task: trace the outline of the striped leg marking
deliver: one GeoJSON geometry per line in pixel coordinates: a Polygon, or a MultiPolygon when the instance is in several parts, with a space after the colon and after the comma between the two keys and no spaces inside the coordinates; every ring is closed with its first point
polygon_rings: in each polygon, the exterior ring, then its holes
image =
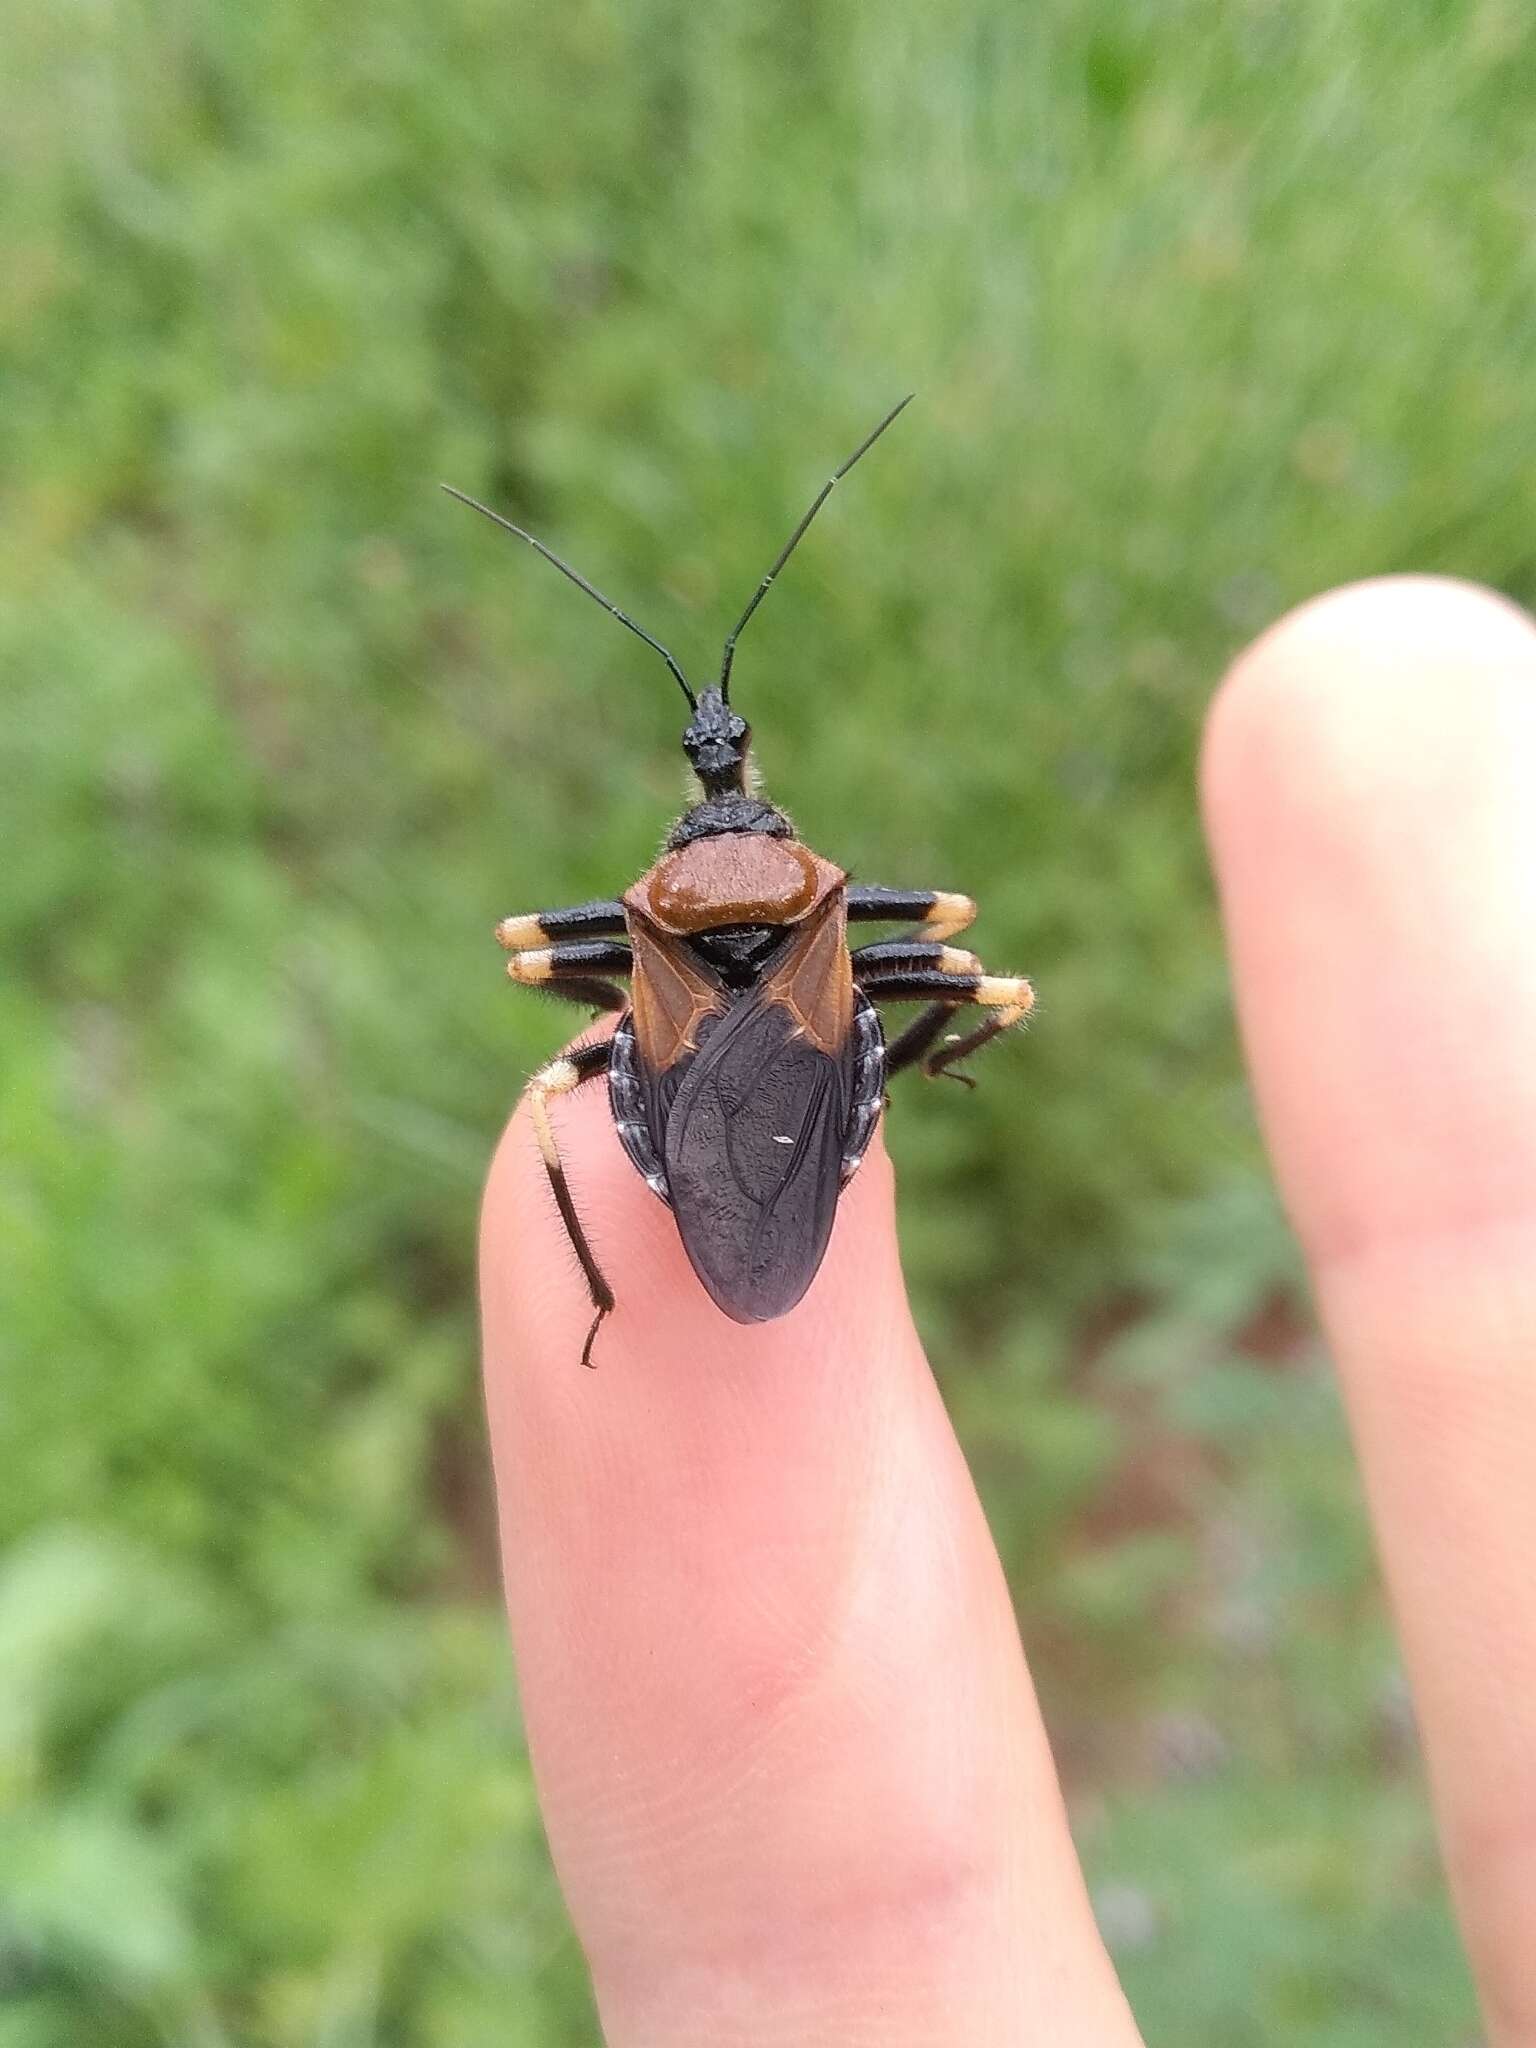
{"type": "Polygon", "coordinates": [[[854,949],[850,955],[855,978],[860,980],[923,969],[934,969],[947,975],[969,975],[978,978],[983,972],[980,960],[973,953],[933,940],[914,937],[878,942],[854,949]]]}
{"type": "Polygon", "coordinates": [[[930,906],[924,917],[919,936],[928,939],[946,939],[967,928],[974,922],[978,913],[976,903],[966,895],[946,892],[935,892],[930,906]]]}
{"type": "Polygon", "coordinates": [[[514,951],[507,963],[508,977],[522,985],[537,986],[571,978],[585,978],[629,974],[634,964],[629,946],[620,940],[563,941],[555,945],[514,951]]]}
{"type": "Polygon", "coordinates": [[[550,995],[583,1004],[598,1013],[623,1009],[627,998],[609,976],[629,976],[634,965],[629,945],[617,940],[594,939],[563,941],[554,945],[514,951],[507,964],[508,977],[522,986],[535,987],[550,995]]]}
{"type": "Polygon", "coordinates": [[[970,926],[977,914],[977,905],[967,896],[953,892],[900,890],[876,885],[852,884],[847,891],[847,914],[850,922],[884,921],[915,924],[914,939],[941,941],[970,926]]]}
{"type": "Polygon", "coordinates": [[[602,899],[577,906],[509,917],[500,921],[494,928],[498,943],[510,952],[547,947],[560,941],[622,936],[627,928],[622,902],[611,899],[602,899]]]}
{"type": "MultiPolygon", "coordinates": [[[[931,1006],[888,1046],[888,1072],[893,1072],[920,1059],[931,1078],[950,1071],[999,1034],[1022,1021],[1034,1005],[1034,991],[1027,979],[972,973],[947,974],[929,969],[868,974],[861,984],[876,1002],[936,997],[931,1006]],[[946,1043],[940,1052],[929,1051],[954,1012],[965,1003],[995,1012],[971,1031],[946,1043]]],[[[952,1077],[974,1085],[970,1076],[955,1073],[952,1077]]]]}

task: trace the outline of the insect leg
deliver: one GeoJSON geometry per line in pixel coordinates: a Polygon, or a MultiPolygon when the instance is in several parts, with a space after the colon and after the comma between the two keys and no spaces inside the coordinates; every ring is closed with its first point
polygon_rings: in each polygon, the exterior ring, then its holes
{"type": "Polygon", "coordinates": [[[624,991],[613,982],[598,978],[558,976],[539,984],[541,992],[585,1007],[595,1016],[622,1011],[626,1007],[628,999],[624,991]]]}
{"type": "Polygon", "coordinates": [[[1034,991],[1026,980],[989,978],[1004,988],[1023,991],[1022,997],[998,997],[995,1013],[924,1061],[924,1071],[932,1079],[946,1074],[974,1087],[974,1078],[959,1071],[959,1066],[992,1040],[1022,1020],[1033,1005],[1034,991]]]}
{"type": "MultiPolygon", "coordinates": [[[[933,1003],[895,1037],[886,1043],[886,1073],[888,1077],[919,1061],[929,1050],[954,1017],[959,1006],[954,1003],[933,1003]]],[[[971,1077],[960,1075],[953,1078],[969,1081],[971,1077]]]]}
{"type": "Polygon", "coordinates": [[[981,963],[974,954],[931,939],[902,938],[873,943],[853,949],[851,959],[855,980],[860,982],[874,977],[928,968],[948,974],[981,974],[981,963]]]}
{"type": "Polygon", "coordinates": [[[626,931],[624,907],[618,900],[600,899],[577,906],[509,917],[499,922],[495,928],[495,935],[499,943],[510,952],[546,947],[559,940],[620,936],[626,931]]]}
{"type": "Polygon", "coordinates": [[[603,1011],[623,1009],[626,999],[622,991],[604,976],[630,974],[633,963],[629,946],[617,940],[578,940],[562,942],[547,948],[517,951],[508,962],[508,976],[521,985],[538,987],[548,993],[603,1011]]]}
{"type": "Polygon", "coordinates": [[[846,909],[849,922],[891,921],[917,924],[915,936],[925,940],[943,940],[968,927],[977,916],[977,907],[970,897],[951,892],[899,890],[882,886],[853,884],[846,890],[846,909]]]}
{"type": "Polygon", "coordinates": [[[583,1271],[595,1313],[582,1350],[581,1363],[591,1368],[593,1344],[603,1321],[616,1305],[613,1293],[600,1268],[577,1215],[547,1107],[549,1096],[567,1093],[607,1071],[611,1056],[611,1042],[606,1039],[571,1051],[539,1070],[529,1081],[527,1095],[536,1138],[564,1228],[583,1271]]]}
{"type": "MultiPolygon", "coordinates": [[[[1026,979],[971,973],[944,974],[930,969],[868,975],[861,984],[874,1001],[912,1000],[925,996],[943,996],[887,1048],[887,1072],[894,1071],[922,1057],[924,1070],[931,1078],[945,1073],[1026,1016],[1034,1003],[1033,987],[1026,979]],[[973,1004],[995,1013],[936,1054],[929,1051],[951,1012],[961,1004],[973,1004]]],[[[971,1077],[957,1074],[953,1078],[969,1081],[971,1077]]]]}

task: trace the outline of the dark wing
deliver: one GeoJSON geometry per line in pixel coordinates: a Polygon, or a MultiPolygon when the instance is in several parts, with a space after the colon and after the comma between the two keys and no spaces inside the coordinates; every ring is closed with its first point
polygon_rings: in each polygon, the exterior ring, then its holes
{"type": "MultiPolygon", "coordinates": [[[[662,1163],[671,1106],[703,1038],[730,1006],[730,998],[718,976],[696,955],[685,939],[663,932],[633,903],[625,904],[633,955],[631,1006],[627,1021],[629,1042],[616,1050],[616,1073],[610,1085],[623,1138],[624,1117],[637,1115],[645,1126],[657,1166],[662,1163]]],[[[626,1148],[648,1179],[651,1173],[627,1138],[626,1148]]]]}
{"type": "Polygon", "coordinates": [[[851,1029],[834,1036],[829,1026],[841,1014],[846,963],[840,900],[789,941],[760,983],[721,1019],[708,1021],[666,1118],[664,1160],[668,1186],[685,1248],[700,1279],[721,1310],[740,1323],[773,1319],[796,1305],[814,1279],[830,1237],[840,1190],[842,1153],[852,1114],[856,1057],[851,1029]],[[818,994],[812,985],[819,962],[824,985],[818,994]],[[840,943],[828,946],[829,927],[840,943]]]}

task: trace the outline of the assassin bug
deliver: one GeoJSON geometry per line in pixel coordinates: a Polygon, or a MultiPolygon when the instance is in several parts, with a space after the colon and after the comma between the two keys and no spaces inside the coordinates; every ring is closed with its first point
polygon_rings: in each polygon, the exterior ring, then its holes
{"type": "Polygon", "coordinates": [[[653,1191],[673,1209],[685,1250],[703,1286],[726,1315],[743,1324],[780,1317],[802,1298],[822,1263],[841,1190],[859,1167],[885,1103],[886,1078],[918,1061],[930,1077],[946,1072],[1029,1013],[1034,995],[1028,980],[988,975],[975,956],[946,942],[973,921],[977,906],[963,894],[862,885],[798,840],[786,814],[757,795],[748,775],[749,726],[729,702],[737,640],[832,490],[909,404],[911,393],[893,408],[820,489],[726,638],[718,681],[697,693],[661,643],[535,537],[451,485],[443,488],[529,545],[661,656],[691,711],[682,742],[702,793],[671,829],[659,859],[622,897],[507,918],[495,928],[513,980],[620,1017],[612,1037],[578,1047],[542,1068],[528,1084],[532,1122],[560,1215],[586,1279],[595,1314],[582,1351],[584,1365],[615,1298],[578,1217],[549,1112],[549,1100],[606,1075],[613,1118],[626,1154],[653,1191]],[[886,1044],[876,1004],[925,1001],[918,1017],[886,1044]],[[906,923],[905,935],[848,950],[848,923],[906,923]],[[943,1037],[960,1006],[977,1005],[987,1016],[964,1035],[943,1037]],[[628,1002],[615,977],[630,979],[628,1002]]]}

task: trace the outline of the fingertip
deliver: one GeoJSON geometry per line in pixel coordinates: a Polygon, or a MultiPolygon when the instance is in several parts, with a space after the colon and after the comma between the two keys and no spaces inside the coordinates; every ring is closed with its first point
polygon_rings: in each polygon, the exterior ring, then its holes
{"type": "Polygon", "coordinates": [[[1206,815],[1229,940],[1238,1008],[1262,1114],[1298,1227],[1313,1250],[1339,1252],[1405,1230],[1440,1228],[1508,1202],[1526,1170],[1525,1150],[1505,1140],[1533,1099],[1525,1021],[1536,992],[1531,786],[1536,777],[1536,628],[1524,613],[1490,591],[1446,579],[1398,577],[1341,588],[1290,613],[1235,662],[1213,705],[1202,766],[1206,815]]]}
{"type": "Polygon", "coordinates": [[[991,2039],[1023,2007],[1018,2033],[1074,2032],[1073,2012],[1103,2040],[1129,2039],[1128,2022],[1089,1913],[995,1553],[908,1314],[896,1248],[892,1170],[879,1135],[840,1199],[825,1262],[800,1305],[773,1322],[743,1327],[720,1313],[690,1269],[672,1213],[635,1172],[616,1135],[605,1089],[595,1082],[549,1104],[574,1203],[618,1301],[586,1373],[578,1361],[592,1310],[551,1194],[525,1105],[509,1120],[488,1175],[483,1228],[485,1361],[507,1589],[527,1730],[549,1836],[613,2039],[745,2040],[743,2013],[798,2039],[885,2037],[899,2007],[906,2039],[991,2039]]]}
{"type": "Polygon", "coordinates": [[[1523,609],[1501,593],[1467,579],[1425,574],[1395,574],[1363,579],[1326,590],[1294,606],[1271,625],[1233,663],[1228,679],[1267,668],[1276,658],[1300,655],[1309,662],[1320,653],[1356,655],[1363,649],[1393,649],[1410,656],[1439,648],[1454,656],[1469,637],[1506,636],[1512,645],[1530,635],[1533,621],[1523,609]]]}
{"type": "Polygon", "coordinates": [[[1264,785],[1293,773],[1328,799],[1342,793],[1366,800],[1403,766],[1433,750],[1433,729],[1465,709],[1468,691],[1530,690],[1536,654],[1536,621],[1513,602],[1487,587],[1450,577],[1397,575],[1340,586],[1292,608],[1232,662],[1210,706],[1201,758],[1201,789],[1208,825],[1219,857],[1229,833],[1240,834],[1264,785]]]}

